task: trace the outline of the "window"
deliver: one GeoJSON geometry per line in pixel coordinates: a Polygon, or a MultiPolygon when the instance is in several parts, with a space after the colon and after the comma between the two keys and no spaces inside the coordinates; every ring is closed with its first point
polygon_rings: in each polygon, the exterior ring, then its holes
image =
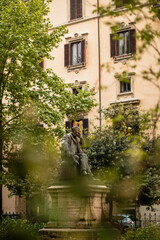
{"type": "Polygon", "coordinates": [[[72,43],[71,45],[72,59],[71,65],[72,63],[72,65],[76,65],[80,63],[81,63],[81,42],[76,42],[78,43],[72,43]]]}
{"type": "Polygon", "coordinates": [[[65,66],[72,66],[81,65],[85,63],[85,40],[81,40],[79,41],[70,43],[65,45],[64,52],[65,50],[65,66]]]}
{"type": "Polygon", "coordinates": [[[160,0],[154,0],[154,2],[153,6],[155,7],[159,7],[160,5],[160,0]]]}
{"type": "Polygon", "coordinates": [[[135,29],[130,29],[130,30],[119,32],[116,34],[112,34],[110,35],[111,41],[111,57],[120,56],[122,56],[128,54],[132,54],[136,52],[136,44],[135,33],[135,29]]]}
{"type": "Polygon", "coordinates": [[[70,0],[70,18],[71,20],[75,19],[83,17],[82,16],[82,0],[70,0]]]}
{"type": "Polygon", "coordinates": [[[160,4],[160,0],[154,0],[155,5],[156,4],[160,4]]]}
{"type": "Polygon", "coordinates": [[[128,32],[119,33],[118,35],[119,39],[118,44],[118,55],[128,54],[129,52],[129,32],[127,31],[128,32]]]}
{"type": "Polygon", "coordinates": [[[131,90],[131,78],[126,78],[126,80],[120,81],[120,93],[130,92],[131,90]]]}
{"type": "Polygon", "coordinates": [[[67,121],[65,122],[65,126],[66,132],[70,132],[72,127],[75,126],[79,126],[80,130],[81,128],[81,132],[83,135],[87,135],[88,133],[89,122],[88,119],[82,119],[75,121],[71,120],[73,121],[67,121]]]}
{"type": "Polygon", "coordinates": [[[80,86],[72,88],[72,91],[74,95],[78,95],[80,89],[81,90],[83,89],[81,88],[83,87],[80,86]]]}

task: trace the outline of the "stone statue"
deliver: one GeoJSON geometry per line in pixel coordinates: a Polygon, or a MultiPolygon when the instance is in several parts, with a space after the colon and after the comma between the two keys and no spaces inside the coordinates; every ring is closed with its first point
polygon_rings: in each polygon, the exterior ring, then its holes
{"type": "Polygon", "coordinates": [[[92,177],[93,175],[91,172],[90,167],[88,163],[88,158],[86,154],[84,152],[81,146],[82,142],[82,137],[80,133],[80,128],[76,126],[72,128],[72,132],[63,136],[61,150],[61,154],[62,160],[60,176],[60,180],[68,180],[75,179],[80,176],[92,177]]]}

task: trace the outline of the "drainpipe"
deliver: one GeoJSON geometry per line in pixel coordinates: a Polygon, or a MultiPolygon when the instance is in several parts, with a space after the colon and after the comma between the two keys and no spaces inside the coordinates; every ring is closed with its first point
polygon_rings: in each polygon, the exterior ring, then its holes
{"type": "MultiPolygon", "coordinates": [[[[98,33],[98,70],[99,74],[98,72],[99,77],[98,75],[99,83],[99,122],[100,132],[101,130],[102,121],[101,106],[101,68],[100,53],[100,17],[98,13],[97,17],[97,21],[98,33]]],[[[99,0],[97,0],[97,10],[99,7],[99,0]]]]}

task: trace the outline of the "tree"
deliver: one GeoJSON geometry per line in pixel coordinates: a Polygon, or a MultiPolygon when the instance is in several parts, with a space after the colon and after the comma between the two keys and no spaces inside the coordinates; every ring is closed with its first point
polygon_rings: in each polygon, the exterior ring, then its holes
{"type": "Polygon", "coordinates": [[[160,203],[160,195],[158,190],[156,189],[160,187],[160,180],[159,176],[160,170],[157,158],[157,154],[159,147],[159,137],[153,138],[148,131],[152,125],[148,119],[149,113],[142,114],[137,107],[130,105],[116,105],[104,110],[104,114],[107,124],[103,127],[101,133],[98,129],[90,135],[86,146],[91,166],[97,177],[102,179],[106,184],[110,186],[111,190],[108,196],[108,200],[110,203],[110,218],[112,215],[112,204],[113,200],[122,204],[132,203],[138,200],[138,204],[151,206],[160,203]]]}
{"type": "MultiPolygon", "coordinates": [[[[113,127],[116,122],[117,127],[117,131],[120,126],[121,132],[120,131],[117,137],[113,128],[106,127],[106,139],[103,144],[113,149],[114,141],[113,139],[122,138],[122,136],[127,137],[124,144],[120,143],[120,151],[116,151],[119,145],[119,140],[115,151],[109,150],[112,152],[113,156],[111,163],[113,163],[113,159],[121,159],[117,156],[117,152],[122,154],[125,153],[126,147],[126,140],[131,146],[136,143],[139,149],[133,148],[139,159],[142,155],[143,162],[142,166],[139,166],[139,173],[135,174],[137,181],[141,181],[140,193],[138,197],[139,203],[144,204],[151,205],[154,203],[159,203],[159,191],[156,190],[159,188],[159,164],[157,158],[157,152],[159,152],[159,138],[157,138],[157,130],[159,122],[160,112],[160,49],[159,43],[160,33],[159,28],[160,14],[159,1],[151,0],[147,1],[135,0],[127,0],[123,1],[119,0],[110,0],[106,5],[97,7],[99,8],[94,11],[98,12],[100,16],[106,20],[106,25],[110,26],[111,30],[114,36],[112,39],[114,43],[125,38],[117,33],[124,27],[123,23],[125,22],[128,27],[130,23],[134,29],[134,36],[137,41],[136,49],[133,50],[135,54],[131,54],[134,61],[127,61],[121,72],[116,72],[112,63],[110,62],[106,64],[107,71],[114,71],[117,78],[122,82],[126,82],[130,72],[134,71],[137,72],[139,79],[148,81],[154,85],[158,93],[157,96],[157,101],[151,110],[146,113],[145,119],[149,118],[149,123],[148,128],[141,129],[141,133],[148,138],[145,141],[134,133],[132,139],[128,133],[128,129],[124,123],[124,119],[120,112],[113,122],[113,127]],[[148,64],[143,66],[141,61],[147,51],[150,51],[150,55],[152,59],[148,64]],[[111,138],[108,145],[107,145],[107,141],[111,138]],[[120,124],[117,124],[117,118],[118,120],[120,124]],[[137,68],[141,65],[141,69],[137,68]],[[123,131],[125,128],[125,136],[123,131]]],[[[125,158],[123,155],[121,165],[125,165],[129,163],[124,162],[125,158]]],[[[135,119],[131,117],[134,124],[135,119]]],[[[130,156],[129,160],[133,159],[130,156]]]]}
{"type": "MultiPolygon", "coordinates": [[[[58,43],[67,31],[64,26],[56,28],[48,34],[48,31],[52,26],[47,16],[49,9],[48,5],[51,0],[2,0],[0,3],[0,50],[1,54],[0,59],[0,178],[0,215],[2,212],[2,182],[10,188],[15,193],[21,196],[25,194],[32,185],[32,181],[26,180],[26,176],[30,167],[27,162],[30,154],[34,150],[34,154],[35,160],[39,153],[40,159],[44,158],[46,161],[48,155],[55,153],[58,139],[63,133],[63,120],[66,113],[69,114],[75,100],[77,108],[85,112],[89,111],[94,104],[92,96],[93,92],[88,89],[81,93],[82,100],[75,96],[73,97],[67,85],[50,69],[42,69],[41,64],[44,58],[54,60],[50,53],[54,47],[58,47],[58,43]],[[41,128],[43,124],[46,128],[41,128]],[[20,171],[17,171],[19,165],[20,171]],[[22,161],[24,158],[26,162],[22,161]]],[[[41,166],[43,170],[47,166],[43,164],[41,166]]],[[[36,179],[35,171],[32,176],[36,179]]]]}

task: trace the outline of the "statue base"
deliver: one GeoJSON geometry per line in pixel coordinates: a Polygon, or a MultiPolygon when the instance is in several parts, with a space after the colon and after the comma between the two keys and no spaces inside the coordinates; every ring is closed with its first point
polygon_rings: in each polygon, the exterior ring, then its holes
{"type": "Polygon", "coordinates": [[[46,229],[44,228],[39,231],[39,240],[59,240],[98,240],[102,239],[98,236],[102,233],[102,234],[106,231],[99,229],[73,229],[69,228],[61,229],[54,228],[46,229]]]}
{"type": "Polygon", "coordinates": [[[106,195],[109,190],[110,189],[103,185],[76,184],[74,185],[58,185],[49,187],[48,190],[50,197],[50,219],[45,228],[40,230],[40,235],[42,240],[57,239],[66,240],[70,239],[83,240],[93,240],[97,239],[96,236],[97,229],[100,229],[108,217],[108,206],[106,203],[106,195]]]}

